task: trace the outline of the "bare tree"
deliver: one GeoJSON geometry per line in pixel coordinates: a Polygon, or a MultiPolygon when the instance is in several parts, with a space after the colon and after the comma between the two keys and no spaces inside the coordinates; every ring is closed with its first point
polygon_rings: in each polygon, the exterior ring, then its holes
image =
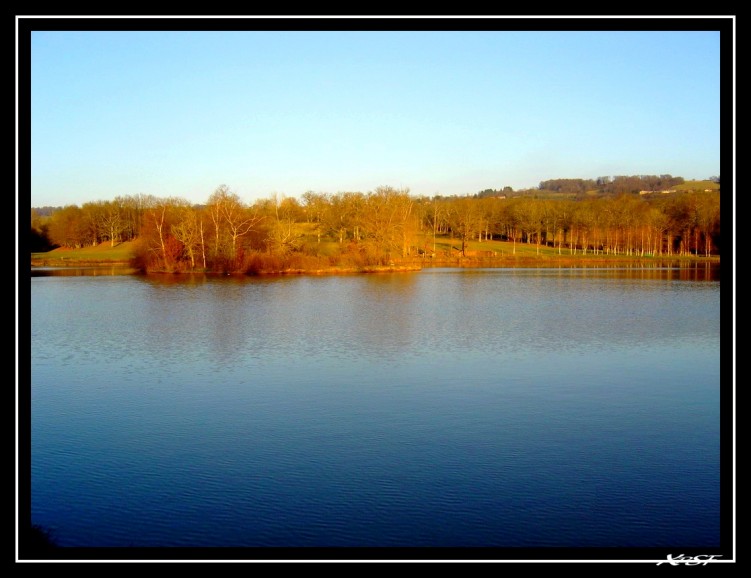
{"type": "Polygon", "coordinates": [[[295,199],[278,195],[274,193],[271,198],[270,203],[273,213],[273,222],[269,229],[267,239],[274,251],[280,254],[288,253],[298,248],[299,241],[302,239],[302,234],[297,223],[301,215],[301,208],[295,199]]]}
{"type": "MultiPolygon", "coordinates": [[[[195,269],[195,255],[197,251],[203,247],[202,236],[202,221],[194,208],[190,207],[182,207],[177,218],[171,227],[171,233],[179,242],[183,244],[185,251],[190,259],[191,269],[195,269]]],[[[204,259],[204,269],[206,265],[205,260],[205,252],[202,251],[204,259]]]]}
{"type": "Polygon", "coordinates": [[[259,213],[257,207],[248,207],[240,199],[238,195],[234,193],[225,185],[221,185],[210,197],[207,207],[214,227],[214,258],[222,254],[225,245],[224,241],[226,237],[226,249],[231,262],[235,267],[238,247],[238,240],[249,233],[264,218],[259,213]]]}

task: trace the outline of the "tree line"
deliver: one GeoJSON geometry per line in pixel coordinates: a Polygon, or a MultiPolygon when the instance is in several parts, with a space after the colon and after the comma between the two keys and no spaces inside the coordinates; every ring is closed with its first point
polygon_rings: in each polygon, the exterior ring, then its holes
{"type": "Polygon", "coordinates": [[[192,204],[182,198],[163,198],[142,194],[58,208],[43,215],[32,208],[32,238],[48,241],[51,245],[71,248],[135,240],[137,264],[145,270],[250,272],[270,268],[379,265],[412,258],[437,256],[437,239],[450,238],[456,255],[468,255],[467,243],[497,240],[512,242],[512,253],[519,242],[555,248],[559,253],[652,256],[693,255],[705,257],[720,254],[720,194],[716,191],[648,195],[620,194],[612,197],[558,198],[473,196],[433,197],[412,196],[409,190],[383,186],[369,192],[341,192],[334,194],[309,191],[298,198],[276,195],[247,204],[226,185],[219,186],[203,204],[192,204]]]}
{"type": "Polygon", "coordinates": [[[639,175],[627,176],[621,175],[600,177],[596,179],[553,179],[540,182],[538,190],[581,195],[590,192],[606,195],[631,194],[644,191],[655,192],[666,191],[685,182],[683,178],[667,174],[663,175],[639,175]]]}
{"type": "MultiPolygon", "coordinates": [[[[560,178],[541,181],[536,188],[521,189],[514,191],[513,187],[507,186],[500,189],[485,189],[475,194],[474,198],[518,196],[531,196],[543,194],[560,194],[574,197],[593,196],[614,196],[622,194],[630,194],[668,191],[686,183],[683,177],[665,174],[661,175],[630,175],[602,176],[595,179],[571,178],[560,178]]],[[[720,176],[713,176],[706,180],[719,186],[720,176]]]]}

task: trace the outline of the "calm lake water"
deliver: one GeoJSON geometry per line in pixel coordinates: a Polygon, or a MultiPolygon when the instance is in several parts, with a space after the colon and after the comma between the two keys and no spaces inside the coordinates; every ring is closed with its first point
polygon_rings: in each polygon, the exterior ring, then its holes
{"type": "Polygon", "coordinates": [[[263,278],[37,274],[31,278],[31,511],[33,522],[51,529],[61,546],[264,546],[717,547],[720,541],[720,282],[708,272],[658,269],[428,269],[414,274],[263,278]]]}

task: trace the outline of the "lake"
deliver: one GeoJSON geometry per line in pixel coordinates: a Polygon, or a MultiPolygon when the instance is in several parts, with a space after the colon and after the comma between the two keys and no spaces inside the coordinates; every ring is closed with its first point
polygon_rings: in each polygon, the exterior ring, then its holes
{"type": "Polygon", "coordinates": [[[720,547],[720,281],[715,269],[432,269],[414,273],[253,278],[166,275],[64,274],[40,270],[31,278],[31,514],[33,522],[51,530],[61,547],[245,547],[714,548],[720,547]]]}

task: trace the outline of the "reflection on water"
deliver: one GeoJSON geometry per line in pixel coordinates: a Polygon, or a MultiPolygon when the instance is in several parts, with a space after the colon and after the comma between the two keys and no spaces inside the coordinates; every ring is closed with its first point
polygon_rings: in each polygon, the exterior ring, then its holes
{"type": "MultiPolygon", "coordinates": [[[[531,267],[510,268],[506,267],[469,267],[460,269],[465,273],[485,273],[489,271],[504,271],[522,275],[548,275],[557,272],[568,276],[575,274],[584,277],[598,277],[646,279],[675,279],[687,281],[720,281],[720,263],[712,261],[694,262],[673,266],[659,262],[636,264],[612,263],[583,264],[576,268],[550,266],[541,268],[531,267]]],[[[114,266],[70,267],[31,267],[31,276],[78,276],[127,275],[139,273],[134,268],[118,265],[114,266]]],[[[146,276],[154,283],[169,284],[200,283],[210,280],[224,279],[228,281],[241,282],[248,279],[244,276],[210,273],[177,273],[175,274],[151,274],[146,276]]],[[[407,278],[414,273],[368,275],[374,278],[380,278],[389,283],[395,280],[407,278]]],[[[456,272],[456,268],[426,267],[427,271],[443,270],[456,272]]],[[[266,277],[267,280],[291,278],[283,275],[266,277]]]]}
{"type": "MultiPolygon", "coordinates": [[[[720,264],[715,262],[698,262],[680,266],[665,266],[654,264],[645,267],[616,265],[609,266],[601,264],[573,268],[563,267],[498,267],[482,268],[468,267],[460,270],[465,274],[486,274],[490,272],[503,272],[507,274],[522,276],[546,276],[555,275],[568,277],[626,279],[655,280],[708,281],[720,281],[720,264]]],[[[423,271],[436,271],[453,272],[455,268],[437,268],[427,268],[423,271]]]]}
{"type": "Polygon", "coordinates": [[[261,277],[178,275],[39,276],[31,279],[32,515],[35,522],[53,530],[64,546],[563,546],[711,547],[719,544],[719,269],[432,269],[396,275],[261,277]]]}
{"type": "Polygon", "coordinates": [[[54,276],[100,276],[131,275],[138,272],[135,268],[121,266],[102,266],[80,267],[31,267],[31,277],[54,276]]]}

